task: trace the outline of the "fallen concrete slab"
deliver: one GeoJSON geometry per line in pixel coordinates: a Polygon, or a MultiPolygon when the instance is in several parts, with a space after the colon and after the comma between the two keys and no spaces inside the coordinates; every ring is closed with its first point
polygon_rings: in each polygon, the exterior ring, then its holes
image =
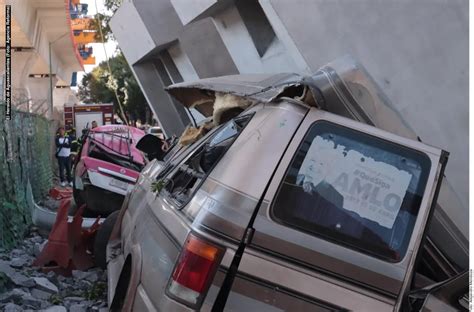
{"type": "MultiPolygon", "coordinates": [[[[38,204],[34,203],[34,208],[32,212],[32,221],[34,225],[41,229],[50,231],[52,227],[55,222],[56,218],[56,212],[47,209],[38,205],[38,204]]],[[[96,220],[96,218],[83,218],[82,227],[84,229],[89,229],[93,224],[96,220]]],[[[68,222],[72,222],[73,216],[68,216],[68,222]]],[[[101,223],[105,221],[105,218],[101,218],[99,222],[101,223]]]]}

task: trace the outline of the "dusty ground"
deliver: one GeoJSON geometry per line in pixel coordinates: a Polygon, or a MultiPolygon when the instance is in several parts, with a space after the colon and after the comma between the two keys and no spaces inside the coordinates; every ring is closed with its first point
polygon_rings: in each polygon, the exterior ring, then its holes
{"type": "Polygon", "coordinates": [[[66,277],[50,272],[46,274],[30,266],[46,242],[45,238],[33,227],[29,234],[18,248],[8,252],[0,248],[0,311],[12,312],[21,311],[34,311],[67,312],[107,311],[107,281],[106,272],[98,268],[94,268],[87,271],[73,271],[73,277],[66,277]]]}

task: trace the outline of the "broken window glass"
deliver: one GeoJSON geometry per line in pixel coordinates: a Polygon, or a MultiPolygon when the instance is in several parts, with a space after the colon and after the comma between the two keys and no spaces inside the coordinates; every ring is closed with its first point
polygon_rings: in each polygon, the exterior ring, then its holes
{"type": "Polygon", "coordinates": [[[193,151],[182,163],[177,166],[170,178],[164,178],[165,185],[163,190],[168,197],[176,203],[178,207],[183,207],[190,200],[207,176],[230,147],[237,137],[248,123],[253,115],[253,114],[238,117],[221,126],[209,136],[200,141],[200,146],[193,151]]]}

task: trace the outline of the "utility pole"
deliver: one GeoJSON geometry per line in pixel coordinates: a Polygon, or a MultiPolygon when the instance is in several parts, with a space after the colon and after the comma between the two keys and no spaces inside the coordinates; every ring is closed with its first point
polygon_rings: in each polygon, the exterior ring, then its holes
{"type": "Polygon", "coordinates": [[[49,118],[52,119],[53,117],[53,91],[52,72],[52,63],[51,48],[52,44],[53,43],[49,42],[49,85],[50,97],[49,114],[49,118]]]}
{"type": "Polygon", "coordinates": [[[49,88],[50,93],[49,118],[52,119],[53,117],[53,79],[52,74],[53,76],[52,69],[52,45],[65,36],[69,34],[70,34],[70,32],[66,32],[66,33],[62,35],[53,41],[49,43],[49,88]]]}

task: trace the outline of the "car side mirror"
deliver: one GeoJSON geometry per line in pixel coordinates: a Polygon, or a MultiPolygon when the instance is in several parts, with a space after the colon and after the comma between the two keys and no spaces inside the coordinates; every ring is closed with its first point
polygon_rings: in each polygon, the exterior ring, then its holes
{"type": "Polygon", "coordinates": [[[147,134],[141,138],[136,145],[136,148],[143,152],[147,155],[148,159],[151,160],[155,159],[162,160],[165,154],[162,150],[162,142],[159,138],[152,134],[147,134]]]}

